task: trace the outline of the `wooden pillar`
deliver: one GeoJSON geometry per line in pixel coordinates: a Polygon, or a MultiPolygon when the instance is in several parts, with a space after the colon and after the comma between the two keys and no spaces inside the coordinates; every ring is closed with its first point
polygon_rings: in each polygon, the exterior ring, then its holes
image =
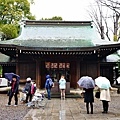
{"type": "Polygon", "coordinates": [[[76,86],[78,89],[79,85],[78,87],[77,82],[79,80],[80,76],[80,61],[76,61],[76,86]]]}
{"type": "Polygon", "coordinates": [[[97,72],[98,70],[97,75],[100,76],[100,64],[98,60],[98,65],[97,72]]]}
{"type": "Polygon", "coordinates": [[[77,64],[77,61],[76,60],[74,61],[71,62],[71,66],[70,70],[71,68],[70,72],[71,76],[70,87],[75,88],[73,89],[77,88],[77,68],[76,70],[77,66],[76,68],[77,64]]]}
{"type": "Polygon", "coordinates": [[[38,89],[42,88],[41,87],[41,76],[40,73],[41,75],[40,70],[40,64],[38,60],[36,62],[36,84],[38,89]]]}
{"type": "Polygon", "coordinates": [[[19,74],[19,53],[17,49],[16,51],[16,74],[20,75],[19,74]]]}
{"type": "Polygon", "coordinates": [[[98,50],[98,56],[97,54],[98,60],[98,71],[97,69],[98,73],[98,76],[100,76],[100,59],[99,61],[100,54],[100,50],[98,50]]]}

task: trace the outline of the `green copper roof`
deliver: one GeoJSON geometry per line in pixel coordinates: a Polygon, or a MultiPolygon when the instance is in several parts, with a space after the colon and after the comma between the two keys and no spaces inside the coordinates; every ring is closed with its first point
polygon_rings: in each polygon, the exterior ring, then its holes
{"type": "Polygon", "coordinates": [[[91,47],[95,46],[93,43],[94,40],[99,39],[97,35],[97,33],[94,27],[91,26],[91,22],[88,22],[89,24],[84,23],[84,22],[65,22],[65,24],[64,21],[63,22],[58,24],[58,23],[55,24],[47,22],[47,24],[44,24],[40,22],[42,24],[34,23],[36,22],[31,22],[31,24],[26,24],[22,25],[22,30],[20,35],[18,38],[6,41],[2,41],[1,44],[8,44],[21,46],[30,47],[64,47],[91,47]],[[64,23],[64,25],[62,24],[64,23]],[[77,23],[77,25],[75,24],[77,23]]]}
{"type": "Polygon", "coordinates": [[[43,48],[47,49],[48,48],[63,48],[67,49],[72,48],[82,48],[93,47],[97,46],[114,44],[114,43],[110,41],[102,40],[98,37],[98,35],[97,31],[94,26],[93,26],[91,21],[31,21],[27,20],[29,21],[24,21],[22,25],[21,26],[21,34],[17,38],[10,40],[5,41],[1,41],[0,44],[6,45],[4,44],[11,45],[16,45],[20,47],[33,47],[36,49],[43,48]]]}
{"type": "Polygon", "coordinates": [[[65,39],[60,40],[62,39],[53,40],[49,39],[45,40],[44,39],[38,40],[40,39],[36,39],[32,40],[34,39],[31,39],[27,40],[16,40],[4,41],[4,44],[8,44],[9,41],[9,44],[19,45],[19,46],[34,47],[60,47],[58,48],[65,47],[90,47],[94,46],[92,42],[90,41],[92,40],[85,40],[75,39],[71,39],[63,40],[65,39]]]}
{"type": "Polygon", "coordinates": [[[32,27],[30,26],[26,26],[23,30],[22,34],[21,35],[18,39],[22,40],[33,39],[45,39],[58,40],[67,39],[65,40],[70,39],[82,39],[86,40],[91,39],[89,40],[96,39],[96,37],[97,37],[93,28],[90,27],[92,26],[36,26],[32,27]]]}

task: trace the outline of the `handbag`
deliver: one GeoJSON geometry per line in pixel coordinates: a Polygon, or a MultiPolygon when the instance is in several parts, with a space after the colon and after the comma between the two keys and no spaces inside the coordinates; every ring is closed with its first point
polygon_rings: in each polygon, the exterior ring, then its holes
{"type": "Polygon", "coordinates": [[[100,98],[100,91],[97,91],[95,94],[96,99],[97,98],[100,98]]]}

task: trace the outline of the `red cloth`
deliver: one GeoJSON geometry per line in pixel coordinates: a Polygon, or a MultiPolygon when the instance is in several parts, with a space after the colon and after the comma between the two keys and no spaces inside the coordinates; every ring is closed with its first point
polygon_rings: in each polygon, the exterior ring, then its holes
{"type": "Polygon", "coordinates": [[[35,90],[34,92],[34,83],[31,87],[31,94],[34,94],[35,90]]]}
{"type": "Polygon", "coordinates": [[[14,91],[15,83],[17,82],[14,81],[12,85],[12,93],[14,91]]]}

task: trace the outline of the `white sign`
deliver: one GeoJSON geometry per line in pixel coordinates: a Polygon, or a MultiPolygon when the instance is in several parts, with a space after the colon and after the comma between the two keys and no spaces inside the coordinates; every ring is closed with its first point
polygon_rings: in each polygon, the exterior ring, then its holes
{"type": "Polygon", "coordinates": [[[4,78],[0,78],[0,86],[8,86],[8,80],[4,78]]]}

